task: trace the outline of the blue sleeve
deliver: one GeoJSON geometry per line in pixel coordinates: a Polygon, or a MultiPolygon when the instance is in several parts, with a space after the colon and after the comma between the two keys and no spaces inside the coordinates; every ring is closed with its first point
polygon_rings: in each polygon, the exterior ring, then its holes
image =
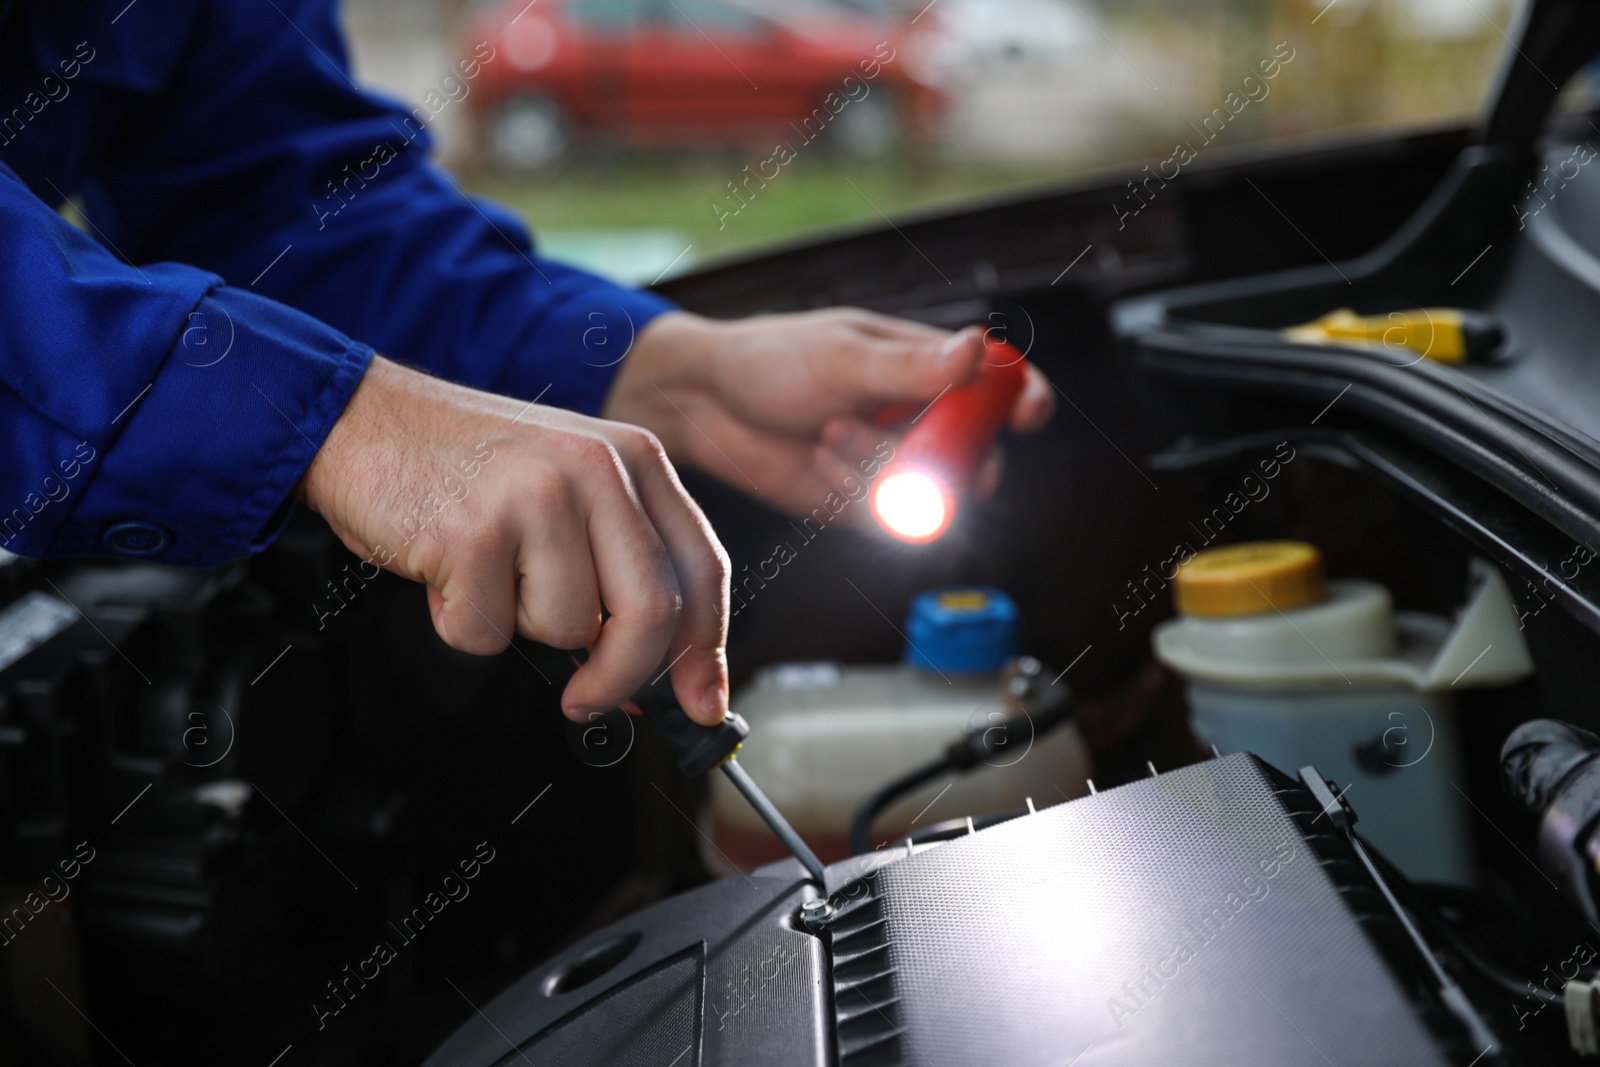
{"type": "Polygon", "coordinates": [[[428,120],[445,108],[460,109],[487,65],[511,62],[487,44],[469,50],[438,72],[439,89],[414,111],[359,91],[351,80],[333,0],[277,0],[276,4],[216,2],[203,5],[188,48],[167,85],[136,120],[140,133],[104,167],[89,205],[93,218],[135,262],[154,257],[192,263],[308,313],[395,358],[465,384],[594,414],[598,412],[622,355],[649,320],[672,306],[659,296],[619,286],[537,255],[526,229],[505,208],[467,197],[444,172],[428,162],[428,120]]]}
{"type": "Polygon", "coordinates": [[[170,262],[130,267],[80,232],[31,193],[9,168],[0,169],[0,342],[0,502],[0,547],[25,556],[126,555],[191,566],[216,565],[261,547],[275,531],[293,489],[365,371],[373,351],[297,310],[224,284],[215,274],[170,262]]]}

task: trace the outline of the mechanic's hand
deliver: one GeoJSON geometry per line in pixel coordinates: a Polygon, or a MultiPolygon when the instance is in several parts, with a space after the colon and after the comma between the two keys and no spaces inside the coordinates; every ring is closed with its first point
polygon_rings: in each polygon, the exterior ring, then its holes
{"type": "MultiPolygon", "coordinates": [[[[858,309],[829,309],[720,322],[677,311],[658,316],[641,332],[612,386],[603,415],[653,430],[675,462],[693,464],[781,510],[797,514],[813,509],[847,477],[861,478],[859,464],[894,435],[870,422],[873,412],[891,402],[930,402],[946,389],[970,382],[983,358],[982,332],[975,327],[955,333],[858,309]]],[[[1026,432],[1042,428],[1055,410],[1050,383],[1030,364],[1027,382],[1009,421],[1013,430],[1026,432]]],[[[977,479],[979,495],[992,491],[999,478],[998,451],[977,479]]]]}
{"type": "Polygon", "coordinates": [[[353,552],[404,577],[426,583],[434,627],[449,645],[473,653],[490,655],[506,648],[514,632],[561,649],[594,648],[561,697],[567,717],[583,722],[589,712],[615,708],[670,659],[672,687],[686,713],[705,724],[718,722],[727,708],[728,559],[701,511],[685,492],[657,439],[648,431],[456,386],[377,358],[303,478],[299,491],[353,552]]]}

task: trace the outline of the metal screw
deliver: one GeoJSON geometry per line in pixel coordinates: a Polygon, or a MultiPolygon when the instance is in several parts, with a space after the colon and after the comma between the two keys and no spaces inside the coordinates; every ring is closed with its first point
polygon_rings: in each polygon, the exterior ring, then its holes
{"type": "Polygon", "coordinates": [[[823,925],[834,916],[836,910],[826,898],[816,898],[803,903],[801,910],[801,919],[806,926],[814,928],[823,925]]]}

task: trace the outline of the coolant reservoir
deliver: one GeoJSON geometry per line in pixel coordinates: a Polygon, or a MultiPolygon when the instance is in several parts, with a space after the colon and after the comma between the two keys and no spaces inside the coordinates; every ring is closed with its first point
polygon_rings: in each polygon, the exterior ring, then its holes
{"type": "Polygon", "coordinates": [[[1226,754],[1249,750],[1290,775],[1309,763],[1347,792],[1362,834],[1414,879],[1468,883],[1472,872],[1465,804],[1453,784],[1463,781],[1452,689],[1513,683],[1533,672],[1509,591],[1496,568],[1475,559],[1468,601],[1454,619],[1394,610],[1389,591],[1376,581],[1323,579],[1320,552],[1303,542],[1258,542],[1202,551],[1181,567],[1173,583],[1179,617],[1157,626],[1152,638],[1157,658],[1187,678],[1192,727],[1199,739],[1226,754]]]}
{"type": "MultiPolygon", "coordinates": [[[[781,664],[764,669],[733,698],[732,707],[749,721],[752,738],[738,759],[823,860],[829,862],[850,856],[849,825],[858,807],[883,784],[940,756],[965,731],[994,728],[1012,709],[1001,693],[1001,669],[1016,656],[1018,622],[1015,604],[997,589],[965,587],[927,592],[914,600],[906,627],[908,640],[904,662],[890,665],[842,665],[830,662],[781,664]]],[[[995,757],[966,774],[948,773],[905,795],[874,820],[874,844],[948,819],[1023,808],[1031,796],[1041,806],[1085,794],[1090,768],[1089,751],[1077,727],[1068,721],[1041,735],[1008,736],[995,757]]],[[[744,870],[787,853],[723,775],[710,776],[709,843],[701,852],[711,870],[728,874],[730,863],[744,870]]]]}

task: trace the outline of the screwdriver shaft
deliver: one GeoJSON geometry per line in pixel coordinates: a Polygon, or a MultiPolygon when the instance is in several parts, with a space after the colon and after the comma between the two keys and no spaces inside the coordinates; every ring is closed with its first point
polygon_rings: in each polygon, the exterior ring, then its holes
{"type": "Polygon", "coordinates": [[[734,758],[730,757],[721,764],[722,771],[805,868],[818,886],[826,889],[824,867],[818,858],[754,781],[734,758]]]}

